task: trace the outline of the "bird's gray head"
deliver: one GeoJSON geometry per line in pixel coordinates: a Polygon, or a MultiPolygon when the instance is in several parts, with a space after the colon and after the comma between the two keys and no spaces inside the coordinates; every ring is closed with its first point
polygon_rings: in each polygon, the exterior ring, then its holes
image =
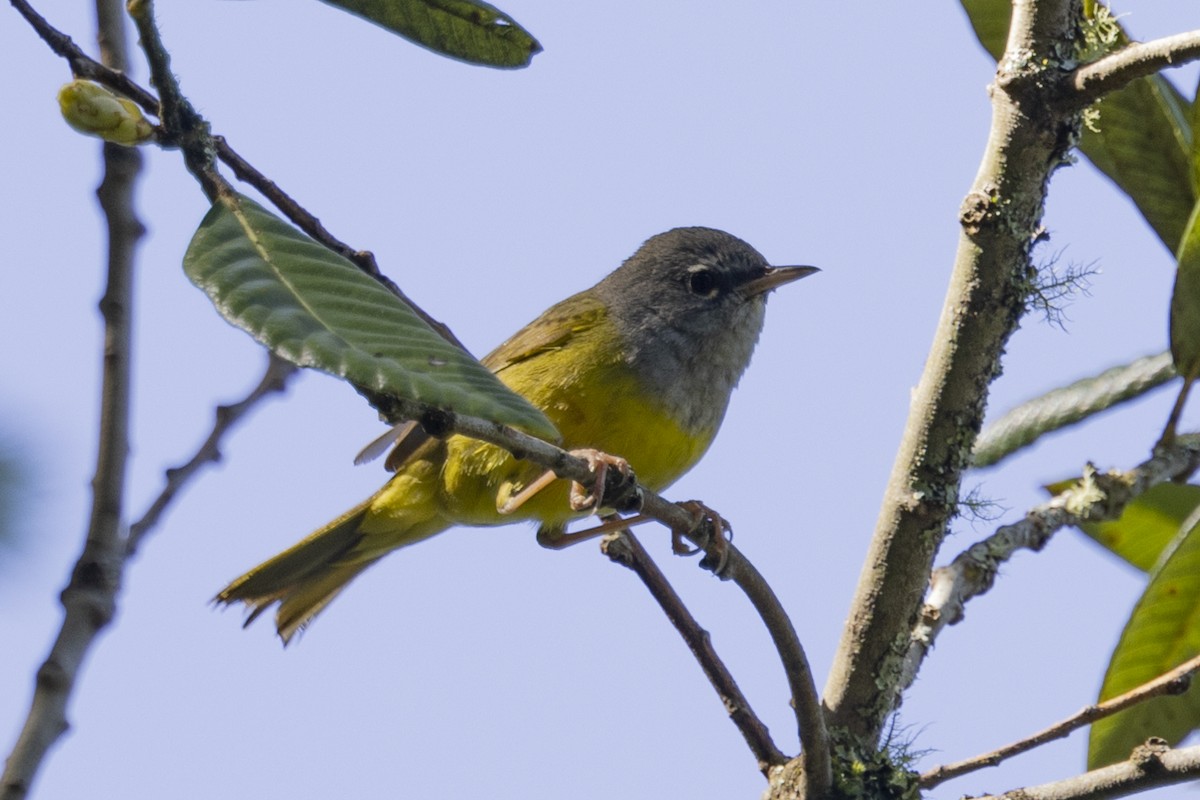
{"type": "Polygon", "coordinates": [[[699,428],[719,424],[732,390],[745,369],[762,328],[767,294],[774,288],[817,271],[814,267],[771,267],[763,256],[747,243],[730,234],[707,227],[676,228],[648,239],[625,263],[595,287],[622,339],[626,359],[655,391],[699,428]]]}

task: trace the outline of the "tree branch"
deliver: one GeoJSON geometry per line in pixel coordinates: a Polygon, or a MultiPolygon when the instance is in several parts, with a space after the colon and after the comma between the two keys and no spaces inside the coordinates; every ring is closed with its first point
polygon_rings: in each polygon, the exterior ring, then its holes
{"type": "Polygon", "coordinates": [[[1200,669],[1200,656],[1196,656],[1178,667],[1123,694],[1098,704],[1089,705],[1074,715],[1031,736],[982,755],[938,767],[921,775],[919,785],[926,790],[943,782],[986,767],[994,766],[1011,757],[1030,750],[1048,742],[1064,737],[1079,728],[1155,697],[1166,695],[1180,695],[1188,690],[1193,674],[1200,669]]]}
{"type": "Polygon", "coordinates": [[[903,691],[911,684],[939,634],[946,626],[955,624],[963,619],[965,603],[990,589],[1002,564],[1021,549],[1040,550],[1054,533],[1064,527],[1087,521],[1117,519],[1127,504],[1153,486],[1168,481],[1185,479],[1200,466],[1200,433],[1177,437],[1173,444],[1158,449],[1150,459],[1128,472],[1097,473],[1089,466],[1080,482],[1030,511],[1018,522],[999,528],[995,533],[961,553],[948,565],[933,571],[929,584],[928,598],[912,631],[896,691],[903,691]]]}
{"type": "Polygon", "coordinates": [[[1020,320],[1036,275],[1029,253],[1039,238],[1048,179],[1055,166],[1065,163],[1079,123],[1074,112],[1054,107],[1049,89],[1064,71],[1060,43],[1070,41],[1080,9],[1068,0],[1016,0],[1006,49],[992,91],[993,122],[980,170],[960,212],[961,232],[955,266],[933,345],[911,404],[909,418],[846,626],[826,687],[830,726],[845,729],[865,748],[874,749],[887,716],[897,705],[908,634],[917,618],[934,555],[958,506],[959,489],[983,416],[990,382],[998,375],[1004,346],[1020,320]]]}
{"type": "Polygon", "coordinates": [[[602,552],[614,562],[631,569],[643,583],[681,636],[715,689],[731,719],[741,732],[764,774],[772,767],[786,762],[787,758],[774,744],[766,727],[754,713],[743,693],[712,645],[709,633],[701,627],[636,537],[626,529],[606,537],[601,544],[602,552]]]}
{"type": "Polygon", "coordinates": [[[1166,68],[1178,66],[1200,58],[1200,30],[1177,34],[1144,43],[1133,43],[1116,52],[1079,67],[1067,76],[1067,85],[1073,92],[1073,101],[1078,109],[1085,108],[1107,95],[1124,87],[1135,80],[1155,74],[1166,68]]]}
{"type": "MultiPolygon", "coordinates": [[[[51,651],[37,672],[33,697],[25,723],[0,777],[0,799],[15,800],[26,797],[50,748],[68,728],[66,709],[83,661],[101,630],[112,621],[125,564],[122,531],[131,388],[132,291],[135,249],[145,230],[133,207],[133,189],[141,168],[141,155],[137,150],[106,143],[103,147],[105,174],[97,193],[108,226],[108,263],[105,293],[98,304],[104,321],[104,334],[98,456],[93,482],[93,499],[84,548],[61,595],[65,616],[51,651]]],[[[125,34],[119,0],[96,0],[99,36],[106,59],[116,68],[125,65],[125,34]]]]}
{"type": "Polygon", "coordinates": [[[194,478],[206,464],[219,462],[221,458],[220,445],[225,435],[268,395],[284,391],[288,382],[299,370],[296,366],[268,353],[268,363],[262,378],[246,397],[232,404],[216,406],[214,426],[208,436],[191,458],[181,466],[167,469],[165,486],[140,519],[130,526],[125,548],[127,558],[135,555],[147,535],[156,526],[167,509],[190,480],[194,478]]]}
{"type": "Polygon", "coordinates": [[[1133,751],[1129,760],[1060,781],[1013,790],[1000,795],[990,795],[974,798],[974,800],[1107,800],[1195,779],[1200,775],[1200,746],[1172,750],[1162,739],[1151,739],[1133,751]]]}

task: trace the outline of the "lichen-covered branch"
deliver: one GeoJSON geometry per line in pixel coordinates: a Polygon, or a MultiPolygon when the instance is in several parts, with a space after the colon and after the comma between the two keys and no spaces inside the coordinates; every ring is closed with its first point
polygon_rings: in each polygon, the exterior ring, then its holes
{"type": "Polygon", "coordinates": [[[1049,87],[1057,87],[1065,72],[1079,11],[1078,2],[1016,0],[1005,57],[1001,59],[992,93],[992,127],[978,174],[960,212],[961,233],[953,272],[933,345],[911,404],[909,419],[891,475],[875,531],[825,693],[831,724],[872,748],[896,703],[909,632],[918,616],[933,558],[958,507],[959,487],[983,419],[989,385],[999,372],[1003,348],[1022,316],[1036,274],[1029,253],[1039,238],[1048,181],[1054,169],[1067,161],[1079,127],[1076,112],[1054,104],[1049,87]]]}

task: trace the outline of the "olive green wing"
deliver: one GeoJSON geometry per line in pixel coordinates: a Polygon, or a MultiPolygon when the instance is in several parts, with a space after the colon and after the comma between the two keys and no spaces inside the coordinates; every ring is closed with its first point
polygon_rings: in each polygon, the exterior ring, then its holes
{"type": "Polygon", "coordinates": [[[482,359],[482,363],[494,372],[500,375],[506,368],[546,352],[562,348],[574,337],[595,327],[604,318],[604,306],[589,293],[583,292],[572,296],[552,306],[536,319],[524,327],[482,359]]]}

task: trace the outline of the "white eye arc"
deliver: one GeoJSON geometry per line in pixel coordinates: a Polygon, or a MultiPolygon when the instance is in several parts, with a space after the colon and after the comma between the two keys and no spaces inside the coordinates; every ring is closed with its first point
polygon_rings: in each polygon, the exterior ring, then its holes
{"type": "Polygon", "coordinates": [[[721,290],[719,277],[715,271],[706,265],[700,264],[689,268],[686,283],[688,290],[695,295],[708,299],[715,298],[721,290]]]}

